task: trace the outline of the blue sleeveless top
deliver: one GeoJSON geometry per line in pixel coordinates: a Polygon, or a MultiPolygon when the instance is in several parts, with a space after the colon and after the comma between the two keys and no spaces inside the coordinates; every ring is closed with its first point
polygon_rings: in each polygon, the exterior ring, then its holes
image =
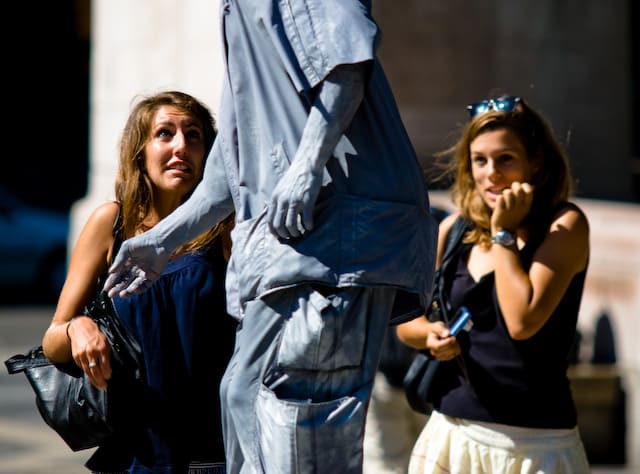
{"type": "MultiPolygon", "coordinates": [[[[471,420],[534,428],[559,429],[573,428],[577,424],[576,411],[567,375],[568,358],[576,336],[578,312],[583,290],[586,269],[575,275],[556,309],[540,331],[527,340],[515,340],[510,337],[498,303],[493,272],[485,275],[476,283],[469,273],[466,262],[472,245],[462,244],[454,257],[458,261],[451,264],[454,274],[449,278],[447,291],[454,311],[460,306],[466,305],[472,314],[473,326],[469,332],[458,334],[468,378],[464,377],[455,360],[447,362],[444,394],[434,405],[437,410],[446,415],[471,420]]],[[[524,267],[528,269],[537,246],[531,240],[520,252],[524,267]]]]}
{"type": "Polygon", "coordinates": [[[130,458],[132,473],[155,472],[187,472],[189,462],[225,462],[221,425],[219,387],[220,381],[233,350],[236,322],[226,311],[224,284],[226,264],[219,245],[215,244],[208,252],[186,254],[169,262],[160,278],[144,293],[127,298],[114,298],[114,304],[120,317],[139,342],[143,353],[145,367],[146,383],[140,414],[142,425],[128,433],[118,435],[118,456],[130,458]]]}

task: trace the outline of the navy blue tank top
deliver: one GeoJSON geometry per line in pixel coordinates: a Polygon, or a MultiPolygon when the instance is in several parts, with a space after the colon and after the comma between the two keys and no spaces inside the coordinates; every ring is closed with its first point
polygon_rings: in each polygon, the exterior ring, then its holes
{"type": "MultiPolygon", "coordinates": [[[[463,332],[458,337],[467,374],[466,380],[455,360],[447,362],[444,393],[434,405],[437,410],[445,415],[483,422],[491,422],[523,427],[554,429],[573,428],[576,424],[576,410],[567,375],[569,353],[575,340],[578,313],[587,269],[575,275],[557,308],[540,331],[527,340],[515,340],[510,337],[498,303],[493,272],[484,275],[477,283],[468,272],[467,261],[471,246],[463,243],[458,249],[451,266],[455,270],[449,279],[447,291],[454,311],[461,305],[467,306],[472,315],[473,326],[468,333],[463,332]]],[[[525,270],[529,268],[536,245],[528,243],[520,252],[525,270]]]]}
{"type": "Polygon", "coordinates": [[[224,284],[226,264],[217,241],[208,251],[185,254],[169,262],[159,279],[144,293],[127,298],[115,298],[114,303],[121,318],[140,343],[144,355],[146,388],[139,415],[142,421],[140,429],[120,434],[112,451],[129,462],[133,461],[130,472],[187,472],[189,462],[219,462],[225,460],[220,413],[219,384],[234,347],[236,322],[226,311],[224,284]]]}

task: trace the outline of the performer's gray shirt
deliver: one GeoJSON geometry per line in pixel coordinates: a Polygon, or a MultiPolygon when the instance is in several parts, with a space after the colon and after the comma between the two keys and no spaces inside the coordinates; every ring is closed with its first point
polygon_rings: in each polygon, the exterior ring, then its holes
{"type": "Polygon", "coordinates": [[[379,30],[370,15],[371,2],[353,0],[222,0],[222,16],[226,66],[226,76],[218,121],[220,133],[208,159],[220,170],[207,184],[217,205],[229,207],[232,198],[236,214],[232,254],[227,277],[229,311],[238,317],[242,303],[281,288],[308,283],[315,283],[336,287],[359,286],[391,286],[421,297],[417,303],[400,311],[418,314],[430,295],[435,256],[436,225],[429,213],[429,203],[424,179],[389,86],[375,55],[379,30]],[[365,62],[370,66],[364,99],[326,167],[324,182],[314,213],[314,228],[299,239],[280,240],[270,232],[265,217],[267,204],[277,182],[287,169],[296,152],[318,84],[337,66],[365,62]]]}

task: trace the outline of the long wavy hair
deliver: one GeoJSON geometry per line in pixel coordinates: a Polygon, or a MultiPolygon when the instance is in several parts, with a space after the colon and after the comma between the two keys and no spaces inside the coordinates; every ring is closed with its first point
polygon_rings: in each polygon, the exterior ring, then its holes
{"type": "MultiPolygon", "coordinates": [[[[124,238],[129,238],[145,230],[144,221],[148,216],[153,205],[153,184],[148,176],[145,165],[144,147],[150,139],[152,121],[160,107],[170,106],[190,115],[198,121],[202,128],[206,159],[216,137],[217,133],[213,116],[207,107],[189,94],[177,91],[166,91],[138,98],[130,113],[121,136],[119,151],[119,162],[115,184],[115,195],[122,208],[122,230],[124,238]]],[[[232,215],[226,220],[180,247],[174,255],[190,252],[209,245],[219,236],[228,233],[232,226],[232,215]]],[[[183,201],[192,194],[188,192],[183,201]]]]}
{"type": "Polygon", "coordinates": [[[521,100],[511,112],[491,110],[478,114],[466,124],[458,141],[454,146],[438,155],[449,157],[448,172],[455,177],[451,189],[453,200],[464,218],[473,223],[473,227],[466,235],[464,241],[468,243],[480,243],[489,245],[491,236],[490,222],[492,210],[483,200],[476,188],[471,169],[470,145],[476,137],[486,132],[501,129],[509,130],[516,135],[526,150],[528,159],[537,165],[530,182],[534,187],[534,195],[531,209],[523,224],[529,232],[546,230],[556,206],[570,197],[573,191],[573,183],[566,150],[557,138],[549,122],[538,112],[521,100]]]}

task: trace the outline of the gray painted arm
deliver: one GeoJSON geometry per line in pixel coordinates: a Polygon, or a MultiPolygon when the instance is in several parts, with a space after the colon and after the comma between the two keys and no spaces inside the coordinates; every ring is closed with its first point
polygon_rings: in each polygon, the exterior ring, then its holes
{"type": "Polygon", "coordinates": [[[324,167],[335,149],[344,131],[349,125],[362,101],[367,63],[340,65],[330,73],[322,83],[305,125],[300,144],[289,168],[274,189],[267,214],[267,220],[273,233],[282,238],[294,238],[313,228],[313,209],[321,187],[324,167]]]}
{"type": "Polygon", "coordinates": [[[233,205],[222,161],[219,156],[219,143],[215,143],[205,165],[203,179],[194,191],[190,198],[151,229],[124,242],[110,269],[110,274],[104,286],[110,297],[119,296],[124,297],[145,291],[160,276],[172,253],[182,244],[196,237],[223,220],[233,211],[233,205]]]}

